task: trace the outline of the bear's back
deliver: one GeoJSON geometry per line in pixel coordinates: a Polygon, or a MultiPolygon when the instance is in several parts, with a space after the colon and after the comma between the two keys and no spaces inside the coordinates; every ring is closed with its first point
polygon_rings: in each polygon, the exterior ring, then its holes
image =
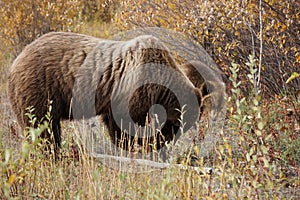
{"type": "Polygon", "coordinates": [[[25,47],[24,49],[15,60],[12,65],[9,77],[8,91],[12,107],[17,115],[19,121],[24,123],[28,120],[24,119],[25,109],[29,106],[34,106],[38,110],[36,114],[40,117],[44,116],[48,99],[54,99],[58,102],[61,99],[70,99],[74,82],[74,77],[78,70],[85,60],[87,56],[96,46],[101,40],[93,37],[73,33],[53,32],[44,35],[25,47]],[[62,95],[68,95],[65,97],[62,95]]]}

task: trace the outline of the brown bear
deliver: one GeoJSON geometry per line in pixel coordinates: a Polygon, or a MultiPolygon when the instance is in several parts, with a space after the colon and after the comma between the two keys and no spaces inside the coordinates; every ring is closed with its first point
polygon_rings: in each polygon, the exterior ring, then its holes
{"type": "MultiPolygon", "coordinates": [[[[112,142],[119,144],[124,132],[126,132],[123,148],[128,149],[131,144],[125,145],[134,134],[129,133],[132,123],[144,127],[149,110],[163,107],[166,116],[163,121],[161,130],[155,135],[150,135],[148,141],[157,149],[162,148],[166,142],[177,138],[181,132],[179,126],[184,125],[183,131],[188,130],[198,118],[199,112],[199,104],[201,97],[198,90],[175,63],[168,50],[157,38],[148,35],[140,36],[128,41],[118,41],[106,40],[75,33],[53,32],[44,35],[27,46],[15,60],[12,65],[9,80],[9,93],[10,103],[20,125],[24,128],[30,124],[26,114],[26,107],[34,106],[36,116],[40,121],[46,115],[50,99],[52,102],[51,123],[56,149],[60,146],[61,136],[60,120],[89,118],[100,114],[108,129],[112,142]],[[184,119],[179,122],[182,108],[184,108],[184,119]]],[[[50,139],[49,134],[45,133],[41,136],[50,139]]],[[[143,137],[138,143],[142,144],[143,137]]],[[[157,113],[162,112],[159,108],[157,113]]]]}

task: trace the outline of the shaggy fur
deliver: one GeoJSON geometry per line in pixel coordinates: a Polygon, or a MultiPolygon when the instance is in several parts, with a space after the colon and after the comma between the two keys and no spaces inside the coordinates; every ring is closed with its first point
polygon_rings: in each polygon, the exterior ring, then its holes
{"type": "MultiPolygon", "coordinates": [[[[28,119],[25,115],[25,109],[30,106],[34,106],[36,116],[40,120],[45,116],[50,99],[52,101],[51,126],[54,136],[54,142],[58,148],[61,141],[60,119],[75,119],[88,118],[97,115],[101,115],[104,122],[108,129],[111,138],[114,143],[119,144],[123,131],[119,128],[120,121],[127,113],[128,108],[132,120],[139,125],[144,126],[148,112],[152,105],[159,104],[165,108],[167,117],[160,134],[150,137],[149,142],[155,144],[155,148],[160,149],[166,141],[171,141],[179,129],[180,112],[176,109],[181,109],[183,105],[187,105],[185,108],[187,117],[185,130],[191,127],[198,117],[199,111],[198,106],[191,101],[196,93],[199,103],[202,99],[197,90],[183,73],[175,64],[164,45],[157,39],[151,36],[141,36],[128,41],[116,41],[104,40],[80,34],[55,32],[44,35],[26,47],[13,63],[9,79],[9,95],[12,108],[17,117],[19,124],[24,128],[29,125],[28,119]],[[162,84],[157,84],[145,81],[145,77],[150,77],[154,80],[163,80],[162,84]],[[144,84],[132,91],[133,87],[144,81],[144,84]],[[178,93],[183,97],[178,100],[178,93]]],[[[44,132],[43,138],[51,138],[48,134],[44,132]]],[[[133,137],[127,134],[124,140],[128,140],[133,137]]],[[[127,144],[122,147],[128,149],[127,144]]]]}

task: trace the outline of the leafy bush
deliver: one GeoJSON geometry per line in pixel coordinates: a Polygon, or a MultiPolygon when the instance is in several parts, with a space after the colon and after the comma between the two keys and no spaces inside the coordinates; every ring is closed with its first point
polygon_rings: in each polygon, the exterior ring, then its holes
{"type": "Polygon", "coordinates": [[[255,75],[256,88],[263,89],[267,94],[272,95],[290,91],[290,89],[294,90],[300,87],[300,80],[294,80],[289,86],[285,82],[293,71],[297,71],[300,63],[300,46],[299,39],[300,31],[299,27],[300,17],[300,6],[299,1],[295,0],[284,1],[286,0],[272,1],[234,0],[229,2],[225,0],[201,1],[184,0],[180,1],[175,0],[165,1],[167,0],[150,1],[142,0],[136,1],[128,0],[124,0],[122,11],[117,14],[116,21],[123,29],[131,29],[134,27],[158,26],[182,32],[199,42],[206,50],[218,63],[228,76],[229,75],[231,62],[235,62],[240,69],[240,74],[239,79],[242,85],[242,91],[247,94],[250,88],[246,77],[250,70],[245,61],[250,54],[256,58],[255,68],[258,69],[255,75]]]}
{"type": "Polygon", "coordinates": [[[83,17],[84,15],[86,19],[84,20],[89,21],[95,20],[98,22],[105,22],[107,23],[111,21],[114,16],[116,10],[118,5],[119,5],[118,1],[108,0],[87,0],[83,1],[84,5],[83,12],[83,17]]]}
{"type": "Polygon", "coordinates": [[[84,20],[97,20],[98,23],[110,21],[114,14],[114,9],[116,5],[116,2],[101,0],[94,1],[76,0],[25,0],[21,3],[17,0],[0,0],[0,35],[4,42],[10,47],[12,47],[13,55],[15,56],[28,44],[37,38],[46,33],[53,31],[78,31],[84,20]]]}
{"type": "MultiPolygon", "coordinates": [[[[1,149],[2,154],[4,154],[4,159],[1,163],[1,183],[2,189],[0,193],[0,196],[8,198],[10,197],[17,196],[21,197],[25,194],[33,192],[31,187],[27,187],[29,183],[36,184],[35,179],[31,179],[36,176],[42,176],[40,168],[44,163],[48,162],[46,154],[43,154],[47,141],[43,140],[39,137],[43,131],[50,131],[49,127],[50,117],[50,112],[45,116],[46,120],[42,124],[38,123],[37,119],[34,113],[34,108],[31,107],[27,109],[28,113],[25,114],[29,119],[31,125],[26,130],[23,136],[23,140],[21,148],[20,155],[15,156],[15,149],[11,148],[5,149],[1,149]]],[[[49,158],[51,158],[50,155],[49,153],[49,158]]]]}
{"type": "Polygon", "coordinates": [[[16,55],[22,50],[24,46],[31,42],[38,37],[50,31],[62,31],[75,30],[79,23],[80,15],[82,8],[82,1],[76,0],[54,0],[50,1],[46,0],[25,0],[20,3],[20,1],[14,0],[2,0],[0,8],[0,35],[8,45],[13,47],[14,55],[16,55]]]}

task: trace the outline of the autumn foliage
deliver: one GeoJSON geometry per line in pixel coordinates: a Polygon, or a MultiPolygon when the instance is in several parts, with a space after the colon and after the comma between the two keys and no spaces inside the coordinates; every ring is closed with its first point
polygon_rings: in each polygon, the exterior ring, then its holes
{"type": "Polygon", "coordinates": [[[0,35],[8,45],[14,46],[14,55],[20,52],[24,46],[43,34],[52,31],[56,31],[63,30],[67,31],[74,30],[78,24],[79,13],[81,12],[82,6],[82,2],[75,0],[51,0],[53,1],[45,0],[36,1],[34,0],[25,0],[21,2],[16,0],[1,0],[0,13],[0,35]]]}
{"type": "Polygon", "coordinates": [[[249,55],[254,55],[256,62],[256,69],[261,68],[260,75],[257,69],[257,81],[262,84],[257,86],[261,88],[269,95],[278,94],[282,92],[290,92],[300,87],[300,80],[296,79],[287,85],[285,82],[293,72],[299,71],[300,59],[300,43],[299,39],[300,31],[300,2],[296,0],[266,0],[262,1],[254,0],[214,0],[210,1],[202,0],[195,1],[189,0],[158,0],[154,1],[140,0],[136,1],[130,0],[124,0],[122,11],[116,16],[116,21],[123,29],[131,29],[135,27],[142,27],[155,26],[162,27],[182,32],[195,40],[204,47],[209,54],[214,58],[225,72],[229,74],[228,68],[232,62],[237,63],[240,69],[240,79],[244,88],[244,92],[247,92],[249,84],[246,77],[250,70],[247,64],[249,55]]]}
{"type": "Polygon", "coordinates": [[[153,1],[143,0],[124,0],[120,1],[110,0],[25,0],[21,3],[17,0],[0,0],[0,37],[11,49],[15,57],[22,50],[24,46],[43,34],[52,31],[78,31],[81,25],[92,20],[98,23],[106,22],[122,30],[144,27],[159,27],[166,28],[183,33],[204,47],[218,64],[228,77],[230,75],[229,68],[233,62],[238,64],[240,70],[239,77],[245,95],[251,87],[246,76],[251,72],[248,64],[250,55],[254,55],[256,81],[254,87],[261,89],[268,95],[287,93],[295,93],[300,87],[300,78],[289,79],[295,71],[299,73],[300,59],[300,3],[296,0],[229,0],[214,0],[210,1],[202,0],[157,0],[153,1]]]}
{"type": "Polygon", "coordinates": [[[113,15],[112,10],[113,6],[111,1],[103,0],[96,0],[94,1],[88,0],[24,0],[21,2],[17,0],[0,0],[0,36],[8,46],[12,46],[13,55],[15,56],[28,44],[43,34],[53,31],[77,31],[84,21],[91,20],[97,20],[99,23],[103,21],[109,22],[113,15]]]}

